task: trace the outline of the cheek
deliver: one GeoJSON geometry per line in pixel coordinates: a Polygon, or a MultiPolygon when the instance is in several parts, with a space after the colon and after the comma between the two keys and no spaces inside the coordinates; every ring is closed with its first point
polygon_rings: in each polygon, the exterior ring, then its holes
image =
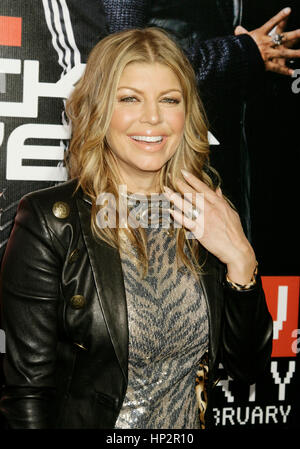
{"type": "Polygon", "coordinates": [[[126,132],[130,125],[135,119],[133,111],[115,110],[112,115],[112,117],[110,125],[110,132],[120,132],[118,133],[126,132]]]}
{"type": "Polygon", "coordinates": [[[177,111],[179,112],[174,112],[171,117],[170,115],[169,121],[170,125],[171,124],[173,131],[177,134],[182,134],[184,129],[185,119],[185,115],[184,111],[177,111]]]}

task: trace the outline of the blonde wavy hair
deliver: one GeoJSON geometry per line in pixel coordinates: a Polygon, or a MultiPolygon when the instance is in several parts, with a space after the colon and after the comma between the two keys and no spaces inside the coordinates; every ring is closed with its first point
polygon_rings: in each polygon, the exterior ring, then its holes
{"type": "MultiPolygon", "coordinates": [[[[159,63],[169,67],[179,79],[183,93],[185,109],[185,126],[182,140],[175,153],[160,170],[159,183],[162,193],[164,184],[176,191],[176,178],[183,179],[180,169],[183,168],[193,173],[213,189],[217,187],[211,175],[219,181],[218,175],[209,165],[209,146],[207,137],[208,123],[198,92],[193,68],[182,51],[168,35],[161,29],[150,27],[143,29],[133,29],[109,35],[100,41],[92,50],[89,56],[84,74],[77,84],[66,104],[66,112],[72,123],[72,135],[66,159],[70,177],[78,179],[78,186],[92,199],[91,226],[95,237],[103,240],[115,248],[120,249],[122,240],[121,231],[125,232],[136,250],[145,275],[148,269],[147,244],[146,232],[143,228],[121,230],[118,226],[101,228],[97,224],[96,218],[99,207],[96,203],[98,195],[105,192],[114,194],[118,205],[118,187],[120,183],[118,168],[106,140],[106,136],[111,120],[117,88],[123,71],[129,63],[141,63],[145,64],[159,63]]],[[[176,228],[176,255],[195,275],[200,271],[207,254],[196,239],[186,239],[185,228],[176,228]],[[184,251],[185,243],[189,249],[190,257],[184,251]]]]}

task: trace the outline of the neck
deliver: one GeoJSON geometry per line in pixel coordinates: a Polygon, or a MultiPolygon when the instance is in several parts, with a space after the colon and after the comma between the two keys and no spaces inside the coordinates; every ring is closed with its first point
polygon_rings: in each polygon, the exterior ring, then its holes
{"type": "Polygon", "coordinates": [[[138,193],[148,195],[152,193],[160,193],[159,180],[159,172],[147,172],[137,176],[130,176],[132,177],[122,175],[122,181],[127,187],[128,193],[138,193]]]}

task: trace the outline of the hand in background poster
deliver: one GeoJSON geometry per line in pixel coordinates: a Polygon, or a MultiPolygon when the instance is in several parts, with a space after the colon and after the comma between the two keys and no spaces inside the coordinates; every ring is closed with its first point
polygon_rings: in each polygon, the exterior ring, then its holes
{"type": "Polygon", "coordinates": [[[291,49],[300,39],[300,29],[287,32],[284,33],[291,10],[291,8],[285,8],[277,14],[259,28],[256,29],[250,32],[240,25],[235,28],[235,35],[247,34],[253,38],[257,45],[264,61],[266,70],[285,75],[292,76],[294,71],[286,65],[287,60],[296,58],[300,58],[300,49],[291,49]]]}

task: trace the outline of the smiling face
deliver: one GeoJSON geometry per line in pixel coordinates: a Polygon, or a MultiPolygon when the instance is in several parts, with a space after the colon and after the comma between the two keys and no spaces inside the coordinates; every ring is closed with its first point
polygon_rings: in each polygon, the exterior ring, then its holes
{"type": "Polygon", "coordinates": [[[161,169],[174,154],[183,137],[185,110],[182,89],[178,78],[170,68],[159,63],[146,64],[142,63],[132,63],[126,66],[121,76],[116,95],[115,104],[110,125],[106,138],[117,163],[122,178],[129,187],[135,188],[142,185],[147,180],[149,185],[154,181],[161,169]]]}

